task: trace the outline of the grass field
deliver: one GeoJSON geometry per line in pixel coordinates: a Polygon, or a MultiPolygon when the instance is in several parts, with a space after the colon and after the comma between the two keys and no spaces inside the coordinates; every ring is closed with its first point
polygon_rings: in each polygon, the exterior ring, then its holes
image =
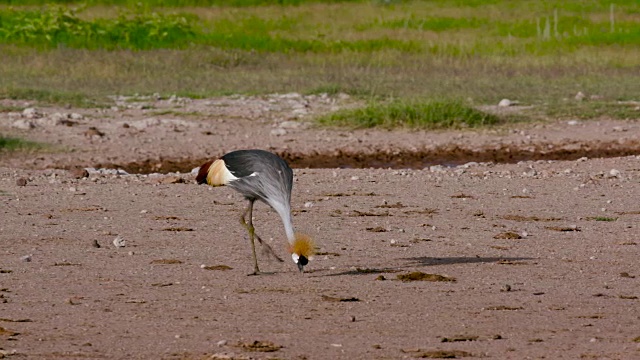
{"type": "MultiPolygon", "coordinates": [[[[636,1],[458,1],[271,1],[159,0],[136,6],[134,1],[92,1],[82,4],[45,5],[35,0],[14,4],[10,1],[0,1],[0,95],[6,97],[33,98],[44,101],[80,104],[102,102],[108,94],[174,94],[197,97],[236,93],[257,94],[276,92],[344,92],[378,102],[394,99],[420,107],[439,99],[473,105],[496,103],[504,97],[526,105],[536,105],[531,118],[561,117],[595,118],[599,117],[638,118],[638,111],[616,101],[637,99],[640,89],[640,4],[636,1]],[[589,101],[576,102],[573,97],[581,90],[589,101]]],[[[369,110],[389,111],[379,106],[369,106],[369,110]]]]}
{"type": "Polygon", "coordinates": [[[5,137],[0,134],[0,152],[24,151],[33,150],[41,150],[46,148],[47,146],[43,144],[35,143],[37,142],[27,141],[19,138],[9,137],[5,137]]]}

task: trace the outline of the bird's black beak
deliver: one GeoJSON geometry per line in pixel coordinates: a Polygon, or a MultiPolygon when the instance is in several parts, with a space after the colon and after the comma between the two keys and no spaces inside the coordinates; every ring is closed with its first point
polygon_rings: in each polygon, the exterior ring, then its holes
{"type": "Polygon", "coordinates": [[[304,266],[308,264],[309,261],[307,257],[303,256],[300,256],[298,259],[297,265],[300,272],[304,272],[304,266]]]}

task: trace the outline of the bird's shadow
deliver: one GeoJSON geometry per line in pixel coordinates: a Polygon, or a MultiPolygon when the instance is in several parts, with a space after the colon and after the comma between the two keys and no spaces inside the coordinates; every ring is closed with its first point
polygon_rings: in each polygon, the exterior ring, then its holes
{"type": "Polygon", "coordinates": [[[438,258],[422,256],[423,257],[415,257],[405,258],[401,259],[408,262],[408,266],[426,266],[445,265],[460,264],[483,263],[493,263],[502,262],[506,263],[511,262],[520,262],[534,259],[535,258],[523,257],[481,257],[477,256],[471,257],[452,257],[438,258]]]}
{"type": "Polygon", "coordinates": [[[254,276],[258,277],[265,276],[270,276],[277,275],[280,273],[276,271],[261,271],[257,273],[247,273],[246,276],[249,277],[254,277],[254,276]]]}
{"type": "Polygon", "coordinates": [[[404,271],[418,267],[443,265],[462,264],[485,263],[517,263],[535,259],[526,257],[455,257],[437,258],[423,256],[425,257],[416,257],[404,258],[398,259],[405,262],[405,265],[387,267],[365,268],[358,268],[351,270],[321,275],[317,276],[333,276],[356,275],[365,275],[389,273],[404,271]]]}

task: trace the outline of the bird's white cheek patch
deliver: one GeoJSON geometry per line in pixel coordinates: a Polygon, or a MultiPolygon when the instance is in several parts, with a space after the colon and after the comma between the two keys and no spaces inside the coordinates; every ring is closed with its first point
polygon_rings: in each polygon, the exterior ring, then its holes
{"type": "Polygon", "coordinates": [[[296,265],[299,261],[299,255],[294,253],[292,254],[292,258],[295,264],[296,262],[296,265]]]}

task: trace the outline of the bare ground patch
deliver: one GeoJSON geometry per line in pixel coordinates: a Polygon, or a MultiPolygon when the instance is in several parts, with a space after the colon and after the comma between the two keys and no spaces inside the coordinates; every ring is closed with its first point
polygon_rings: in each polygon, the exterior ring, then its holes
{"type": "MultiPolygon", "coordinates": [[[[69,112],[83,113],[73,126],[41,123],[28,130],[2,128],[30,139],[57,144],[66,151],[0,157],[0,357],[58,358],[67,357],[148,359],[255,358],[315,359],[438,358],[633,358],[639,356],[637,321],[628,311],[638,303],[637,236],[640,160],[635,154],[640,131],[637,122],[607,120],[570,125],[563,121],[476,132],[341,130],[320,129],[305,125],[305,117],[294,118],[290,105],[261,110],[264,104],[220,99],[174,104],[155,102],[156,110],[176,106],[187,112],[197,111],[202,117],[154,114],[141,107],[110,109],[41,109],[42,113],[69,112]],[[258,147],[281,153],[297,167],[292,203],[294,225],[315,238],[319,250],[303,275],[291,261],[277,262],[257,251],[265,274],[251,277],[251,250],[239,220],[245,201],[231,189],[197,186],[189,171],[203,160],[240,147],[258,147]],[[67,169],[115,164],[133,174],[98,169],[80,177],[67,169]],[[450,165],[477,161],[461,166],[427,166],[431,160],[450,165]],[[147,174],[180,170],[180,175],[147,174]],[[102,134],[85,134],[93,126],[102,134]],[[177,176],[184,181],[162,181],[177,176]],[[410,282],[396,280],[404,274],[410,282]]],[[[278,255],[287,255],[283,229],[276,214],[260,203],[254,213],[256,229],[278,255]]],[[[3,112],[2,127],[11,118],[3,112]]],[[[326,105],[310,104],[313,111],[326,105]]]]}

